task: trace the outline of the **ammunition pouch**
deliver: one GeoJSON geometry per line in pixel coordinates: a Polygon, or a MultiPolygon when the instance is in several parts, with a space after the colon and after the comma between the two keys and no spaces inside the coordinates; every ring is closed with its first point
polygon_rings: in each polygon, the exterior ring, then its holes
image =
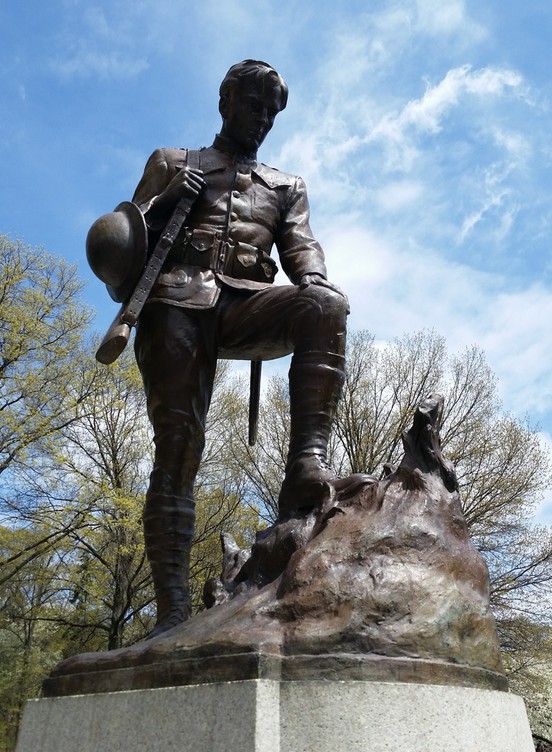
{"type": "Polygon", "coordinates": [[[176,262],[214,271],[236,279],[253,281],[263,283],[272,283],[278,268],[274,261],[267,252],[252,245],[240,241],[232,243],[220,239],[217,232],[192,228],[186,228],[178,239],[170,254],[170,259],[176,262]]]}

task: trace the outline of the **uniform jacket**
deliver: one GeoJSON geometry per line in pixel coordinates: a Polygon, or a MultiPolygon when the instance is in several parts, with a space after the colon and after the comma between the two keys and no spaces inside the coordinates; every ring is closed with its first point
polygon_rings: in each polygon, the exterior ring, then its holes
{"type": "Polygon", "coordinates": [[[302,179],[274,169],[245,156],[233,154],[225,140],[218,135],[213,146],[196,152],[183,149],[159,149],[151,155],[133,198],[144,214],[148,225],[151,250],[169,216],[156,216],[155,199],[187,163],[202,170],[206,186],[195,202],[184,226],[176,239],[149,299],[183,307],[206,308],[215,305],[223,285],[250,290],[264,289],[272,283],[278,268],[271,254],[272,246],[276,246],[282,268],[292,282],[297,284],[305,273],[317,273],[326,278],[324,255],[309,226],[309,208],[305,185],[302,179]]]}

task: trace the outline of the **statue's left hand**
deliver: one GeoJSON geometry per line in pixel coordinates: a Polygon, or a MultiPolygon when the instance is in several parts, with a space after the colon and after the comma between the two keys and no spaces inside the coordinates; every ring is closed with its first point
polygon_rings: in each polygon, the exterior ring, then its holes
{"type": "Polygon", "coordinates": [[[348,299],[345,293],[338,286],[316,273],[311,273],[309,274],[304,274],[299,281],[299,286],[302,290],[310,285],[316,285],[324,287],[333,291],[346,299],[348,306],[347,310],[349,311],[348,299]]]}

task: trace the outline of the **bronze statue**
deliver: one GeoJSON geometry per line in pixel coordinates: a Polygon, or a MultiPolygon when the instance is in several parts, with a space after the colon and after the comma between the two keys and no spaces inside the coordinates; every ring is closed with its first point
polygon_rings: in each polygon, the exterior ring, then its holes
{"type": "Polygon", "coordinates": [[[137,254],[143,267],[144,247],[159,249],[166,232],[158,276],[145,273],[148,297],[137,323],[135,350],[147,397],[148,413],[154,429],[155,458],[143,515],[146,549],[151,566],[157,601],[157,624],[150,636],[157,635],[187,619],[190,614],[188,578],[190,548],[194,530],[194,482],[204,447],[204,429],[218,357],[262,361],[294,353],[289,373],[291,434],[285,477],[279,498],[280,519],[303,514],[319,506],[330,485],[341,495],[365,482],[366,475],[339,479],[326,462],[328,439],[344,376],[347,300],[340,289],[327,280],[324,255],[309,226],[309,206],[303,180],[257,162],[257,151],[287,102],[288,88],[279,74],[266,62],[247,60],[231,67],[220,86],[221,130],[211,147],[195,150],[168,148],[156,150],[149,160],[131,203],[122,204],[107,218],[108,229],[92,229],[88,241],[88,259],[115,299],[124,301],[129,295],[129,277],[135,282],[137,254]],[[293,284],[285,286],[272,285],[278,267],[270,254],[275,244],[281,266],[293,284]],[[116,223],[119,254],[103,252],[105,237],[116,223]],[[173,236],[165,230],[170,218],[173,236]],[[182,207],[178,220],[174,206],[182,207]]]}

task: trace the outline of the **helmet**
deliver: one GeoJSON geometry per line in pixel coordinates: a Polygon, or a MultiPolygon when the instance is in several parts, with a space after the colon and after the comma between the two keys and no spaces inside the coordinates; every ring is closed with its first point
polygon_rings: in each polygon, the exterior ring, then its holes
{"type": "Polygon", "coordinates": [[[86,253],[88,262],[95,275],[106,284],[108,292],[114,301],[123,302],[132,294],[146,262],[147,244],[147,229],[144,216],[136,204],[127,201],[120,203],[112,212],[102,216],[94,222],[88,233],[86,241],[86,253]]]}

